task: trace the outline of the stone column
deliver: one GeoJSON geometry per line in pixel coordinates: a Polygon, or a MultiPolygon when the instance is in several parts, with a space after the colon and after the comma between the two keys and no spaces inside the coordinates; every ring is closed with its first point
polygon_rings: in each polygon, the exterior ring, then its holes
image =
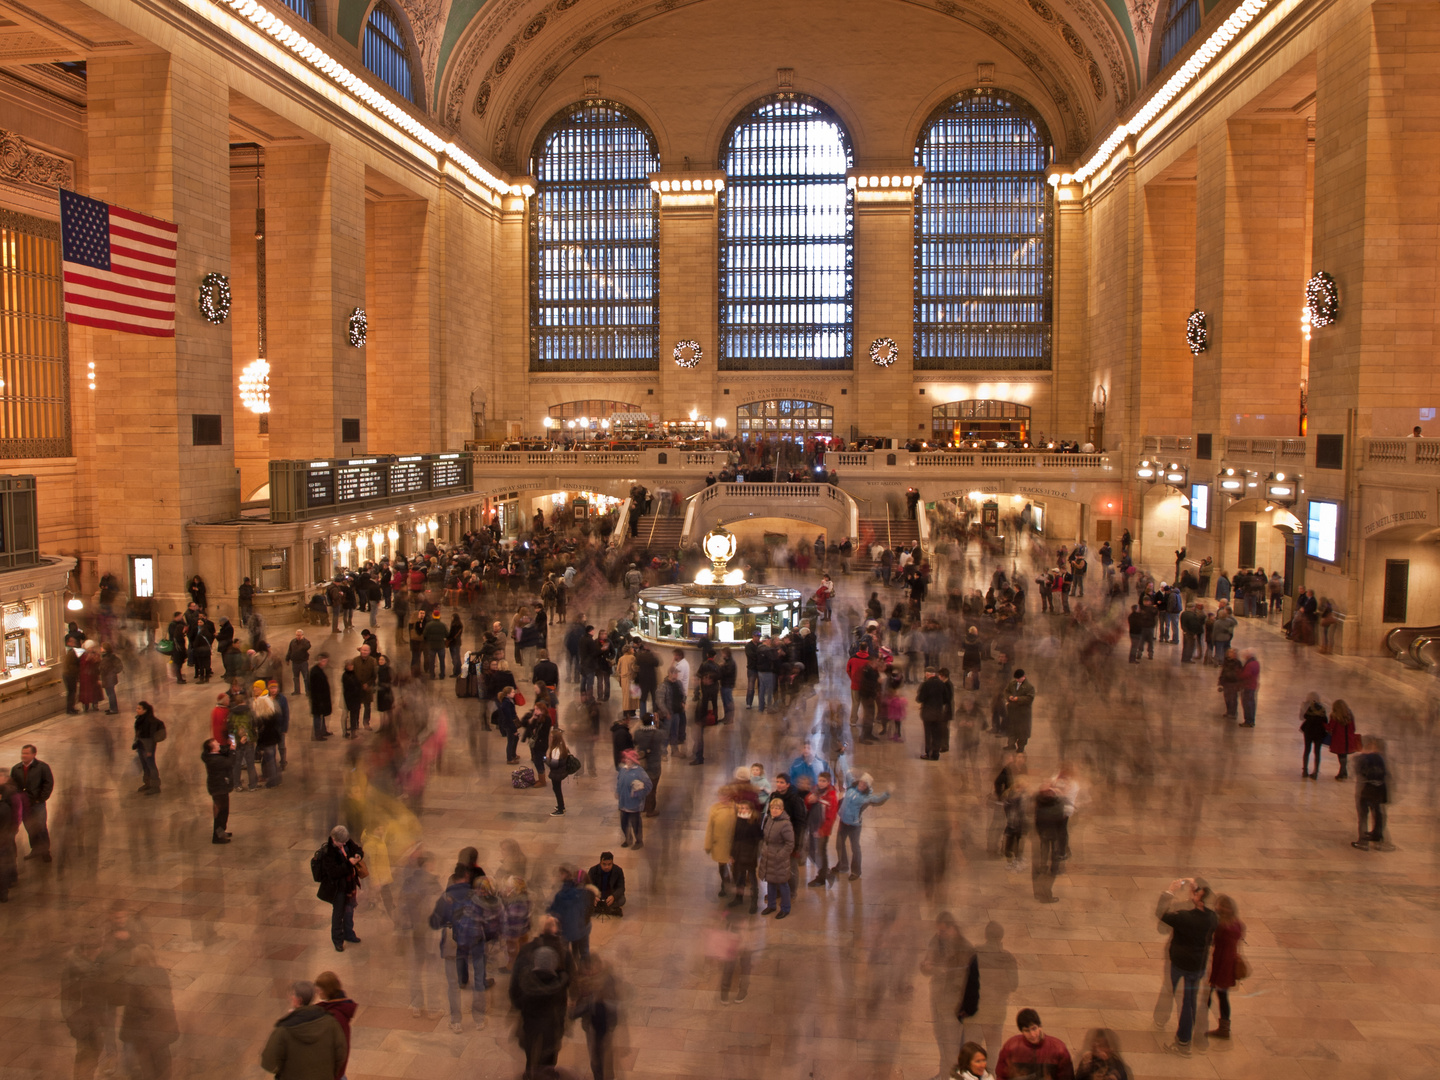
{"type": "Polygon", "coordinates": [[[447,378],[439,357],[437,326],[432,298],[431,223],[430,202],[419,199],[388,199],[366,203],[366,306],[369,319],[369,340],[364,350],[370,453],[400,454],[447,451],[444,429],[447,378]]]}
{"type": "Polygon", "coordinates": [[[268,344],[271,389],[270,454],[272,459],[348,456],[366,451],[366,349],[350,346],[347,323],[353,308],[366,306],[364,170],[360,162],[337,147],[320,144],[273,147],[266,152],[268,344]],[[343,420],[358,421],[359,440],[343,441],[343,420]]]}
{"type": "Polygon", "coordinates": [[[90,60],[87,76],[88,195],[178,224],[176,334],[171,339],[71,327],[72,363],[82,368],[93,358],[96,365],[93,435],[77,437],[77,449],[92,456],[94,493],[98,504],[98,568],[125,577],[127,554],[155,554],[157,598],[162,605],[178,600],[190,572],[184,528],[188,522],[238,514],[239,492],[234,466],[231,394],[231,335],[228,327],[207,324],[197,307],[199,281],[207,272],[229,273],[230,249],[228,88],[212,67],[180,53],[90,60]],[[221,416],[222,445],[194,446],[192,420],[195,413],[221,416]]]}
{"type": "Polygon", "coordinates": [[[699,190],[704,180],[723,179],[722,173],[676,173],[656,176],[678,187],[685,180],[698,190],[660,192],[658,399],[642,399],[639,403],[665,420],[685,418],[693,408],[713,419],[723,416],[731,433],[735,430],[734,399],[718,395],[719,334],[718,329],[718,241],[717,192],[699,190]],[[682,368],[673,361],[676,342],[689,339],[699,342],[704,358],[694,368],[682,368]]]}
{"type": "Polygon", "coordinates": [[[1277,120],[1241,118],[1203,134],[1199,142],[1197,179],[1196,306],[1208,315],[1209,347],[1195,358],[1193,369],[1193,416],[1196,431],[1247,436],[1296,437],[1298,429],[1302,350],[1300,319],[1306,262],[1305,251],[1307,196],[1307,123],[1303,117],[1277,120]]]}
{"type": "Polygon", "coordinates": [[[906,438],[929,438],[931,398],[920,398],[912,384],[914,337],[914,255],[915,249],[913,188],[855,189],[854,248],[854,322],[853,365],[859,433],[906,438]],[[897,360],[889,368],[877,366],[870,357],[872,341],[891,337],[897,344],[897,360]]]}
{"type": "Polygon", "coordinates": [[[1138,435],[1183,436],[1191,434],[1192,382],[1194,359],[1185,341],[1184,328],[1194,304],[1196,261],[1196,189],[1194,181],[1173,180],[1163,176],[1147,184],[1144,190],[1144,218],[1139,375],[1144,408],[1139,419],[1138,435]]]}

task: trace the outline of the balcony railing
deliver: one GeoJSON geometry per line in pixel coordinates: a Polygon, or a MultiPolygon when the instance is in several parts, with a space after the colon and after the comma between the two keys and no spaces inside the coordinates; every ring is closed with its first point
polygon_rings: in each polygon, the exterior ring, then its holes
{"type": "Polygon", "coordinates": [[[919,452],[883,451],[831,453],[826,454],[826,466],[840,474],[841,482],[857,473],[902,478],[909,476],[932,476],[948,472],[978,475],[1013,475],[1018,472],[1033,472],[1046,476],[1066,474],[1104,478],[1114,467],[1111,455],[1009,451],[937,451],[919,452]]]}
{"type": "Polygon", "coordinates": [[[1366,467],[1402,471],[1440,472],[1440,439],[1410,438],[1366,438],[1364,442],[1363,460],[1366,467]]]}
{"type": "Polygon", "coordinates": [[[1246,460],[1284,461],[1296,464],[1304,461],[1307,455],[1307,443],[1305,439],[1293,438],[1242,438],[1226,437],[1223,441],[1225,459],[1246,460]]]}

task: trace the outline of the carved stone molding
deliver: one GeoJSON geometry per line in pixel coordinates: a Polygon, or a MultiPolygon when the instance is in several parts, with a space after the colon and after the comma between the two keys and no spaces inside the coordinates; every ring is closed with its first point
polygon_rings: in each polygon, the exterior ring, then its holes
{"type": "Polygon", "coordinates": [[[16,132],[0,129],[0,179],[11,183],[56,189],[74,185],[74,166],[70,161],[34,148],[16,132]]]}

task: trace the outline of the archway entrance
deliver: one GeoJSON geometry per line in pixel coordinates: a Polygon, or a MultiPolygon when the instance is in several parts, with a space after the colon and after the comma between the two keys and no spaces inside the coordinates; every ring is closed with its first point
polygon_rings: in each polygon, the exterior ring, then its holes
{"type": "Polygon", "coordinates": [[[1031,406],[1011,402],[983,399],[969,399],[937,405],[932,409],[932,442],[942,445],[947,445],[978,440],[984,442],[1023,442],[1029,437],[1031,425],[1031,406]]]}

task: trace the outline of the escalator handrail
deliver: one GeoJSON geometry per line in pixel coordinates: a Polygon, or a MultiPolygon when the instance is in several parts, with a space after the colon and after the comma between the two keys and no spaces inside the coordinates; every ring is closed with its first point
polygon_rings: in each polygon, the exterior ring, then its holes
{"type": "Polygon", "coordinates": [[[1408,649],[1409,655],[1418,666],[1427,669],[1433,668],[1434,664],[1423,657],[1423,649],[1433,642],[1440,641],[1440,633],[1421,632],[1412,639],[1408,649]]]}
{"type": "Polygon", "coordinates": [[[1440,624],[1430,626],[1403,626],[1395,627],[1386,634],[1384,641],[1385,646],[1395,659],[1400,660],[1405,649],[1396,645],[1394,639],[1398,636],[1404,634],[1412,634],[1418,636],[1423,634],[1440,635],[1440,624]]]}

